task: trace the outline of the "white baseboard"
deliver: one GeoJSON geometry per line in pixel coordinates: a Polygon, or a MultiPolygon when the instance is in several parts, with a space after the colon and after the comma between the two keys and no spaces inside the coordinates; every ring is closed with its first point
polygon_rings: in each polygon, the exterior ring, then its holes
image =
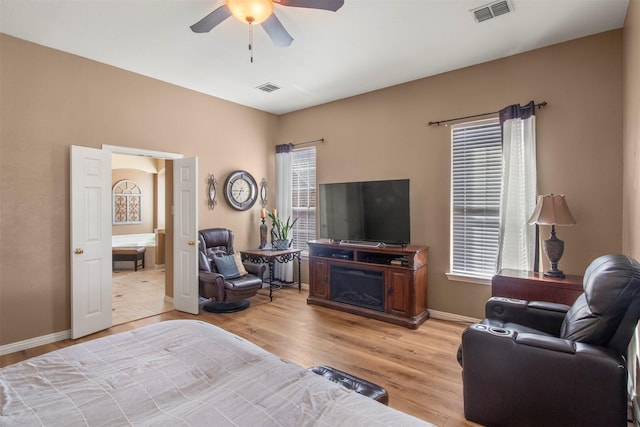
{"type": "Polygon", "coordinates": [[[0,347],[0,356],[24,350],[42,345],[48,344],[67,339],[71,337],[71,330],[66,330],[43,336],[33,338],[1,346],[0,347]]]}
{"type": "MultiPolygon", "coordinates": [[[[0,356],[24,350],[42,345],[48,344],[67,339],[71,337],[71,330],[67,330],[39,337],[37,337],[22,341],[8,344],[0,347],[0,356]]],[[[480,321],[480,319],[473,318],[445,312],[429,309],[429,313],[431,318],[440,320],[456,322],[476,323],[480,321]]],[[[173,303],[173,298],[165,296],[165,301],[169,303],[173,303]]]]}
{"type": "Polygon", "coordinates": [[[477,323],[481,321],[480,319],[444,312],[430,309],[428,309],[431,318],[441,320],[455,322],[463,322],[472,324],[473,323],[477,323]]]}

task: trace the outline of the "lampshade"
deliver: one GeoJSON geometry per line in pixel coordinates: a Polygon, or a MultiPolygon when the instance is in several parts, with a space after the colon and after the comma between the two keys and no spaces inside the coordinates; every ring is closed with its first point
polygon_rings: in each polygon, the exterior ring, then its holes
{"type": "Polygon", "coordinates": [[[550,194],[546,195],[539,195],[537,199],[537,204],[535,209],[528,222],[530,224],[553,225],[574,225],[576,222],[569,209],[565,199],[564,195],[557,195],[550,194]]]}
{"type": "Polygon", "coordinates": [[[273,12],[273,5],[272,0],[226,0],[226,5],[233,16],[242,22],[253,24],[259,24],[265,21],[273,12]]]}

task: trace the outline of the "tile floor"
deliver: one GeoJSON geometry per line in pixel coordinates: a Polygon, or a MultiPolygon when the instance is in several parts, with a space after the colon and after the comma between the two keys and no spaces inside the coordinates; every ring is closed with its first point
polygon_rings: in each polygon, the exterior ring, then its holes
{"type": "Polygon", "coordinates": [[[137,270],[117,269],[112,272],[112,283],[113,293],[112,312],[113,325],[120,324],[173,310],[173,303],[165,302],[165,269],[161,266],[157,268],[148,268],[137,270]]]}

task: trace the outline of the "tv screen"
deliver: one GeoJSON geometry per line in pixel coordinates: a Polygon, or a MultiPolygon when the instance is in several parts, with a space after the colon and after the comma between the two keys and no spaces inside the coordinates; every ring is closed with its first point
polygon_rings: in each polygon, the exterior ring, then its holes
{"type": "Polygon", "coordinates": [[[345,240],[375,242],[380,242],[388,244],[408,244],[410,240],[410,224],[409,179],[394,180],[355,182],[320,184],[320,237],[336,240],[345,240]]]}

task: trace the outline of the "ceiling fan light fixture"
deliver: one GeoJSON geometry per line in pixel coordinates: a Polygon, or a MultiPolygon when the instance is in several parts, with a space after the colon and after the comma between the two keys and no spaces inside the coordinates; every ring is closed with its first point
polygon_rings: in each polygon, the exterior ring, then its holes
{"type": "Polygon", "coordinates": [[[273,12],[273,5],[272,0],[226,0],[226,6],[234,17],[242,22],[252,24],[259,24],[265,21],[273,12]]]}

